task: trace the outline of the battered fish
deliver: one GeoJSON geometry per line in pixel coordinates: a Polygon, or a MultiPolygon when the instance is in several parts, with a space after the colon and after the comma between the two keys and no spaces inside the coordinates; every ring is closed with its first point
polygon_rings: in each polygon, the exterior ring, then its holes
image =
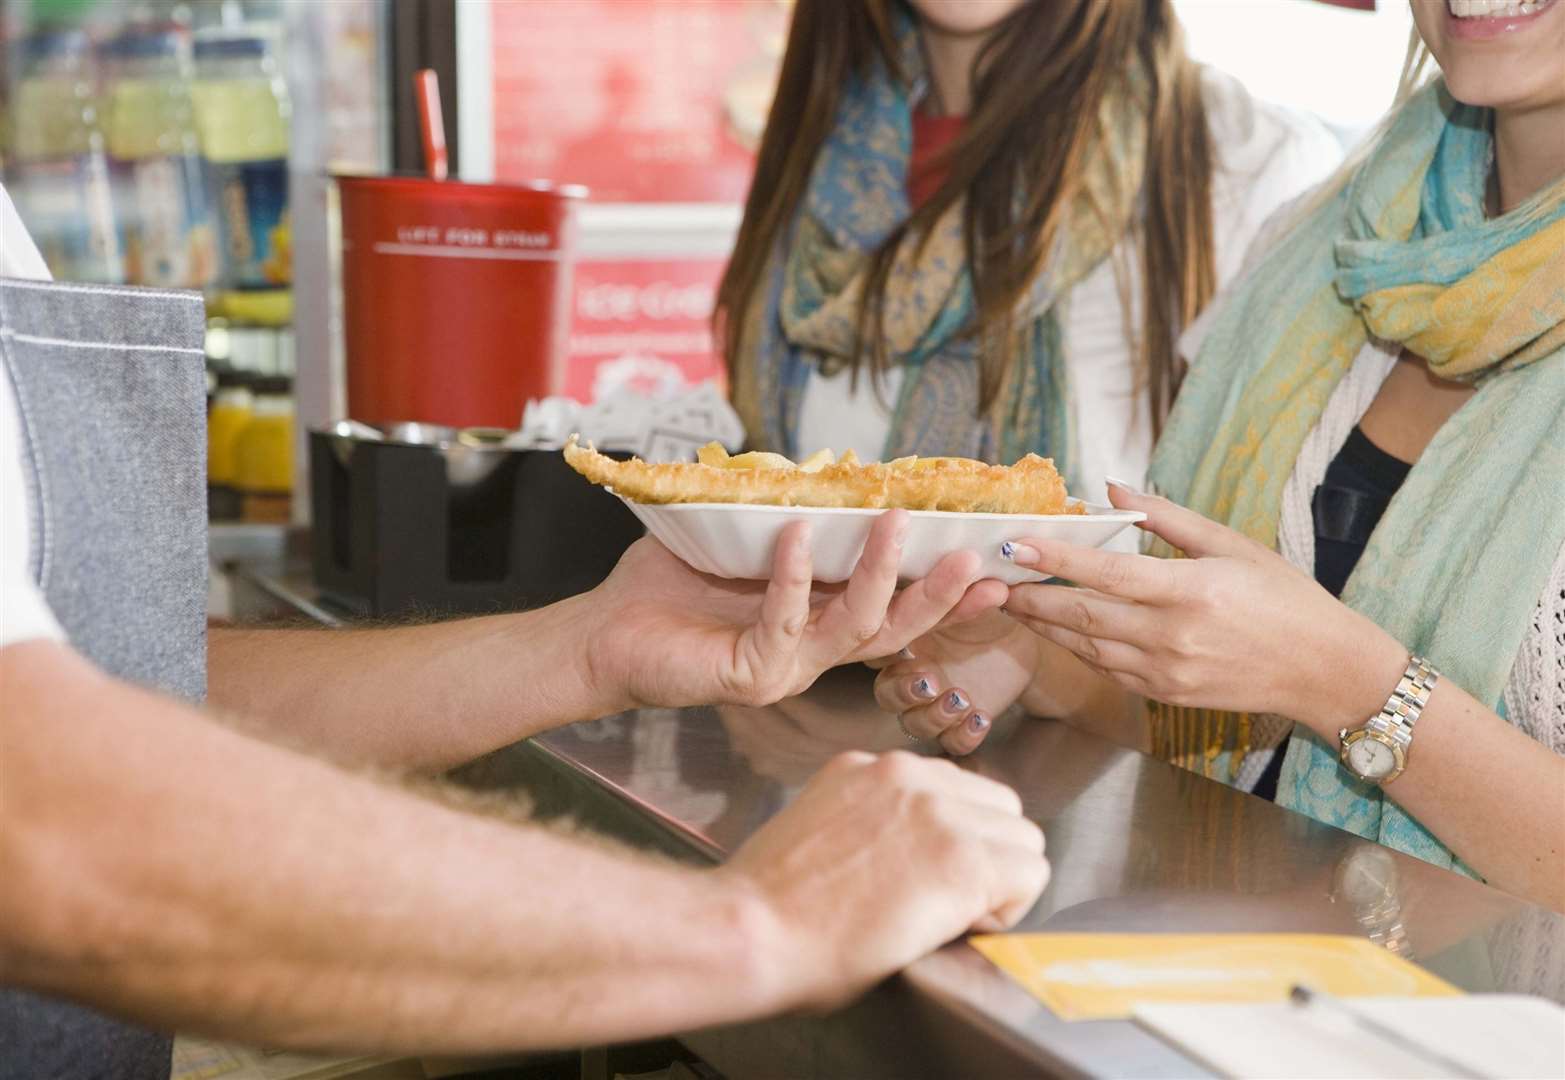
{"type": "Polygon", "coordinates": [[[730,457],[717,442],[702,448],[695,463],[650,464],[637,459],[622,462],[602,455],[573,435],[563,450],[568,464],[588,479],[634,501],[644,503],[741,503],[790,506],[928,510],[963,513],[1002,513],[1040,515],[1085,513],[1080,504],[1068,503],[1064,484],[1051,460],[1030,454],[1011,466],[991,465],[965,458],[902,458],[889,463],[861,463],[851,451],[838,461],[828,452],[817,453],[800,466],[776,454],[747,454],[730,457]]]}

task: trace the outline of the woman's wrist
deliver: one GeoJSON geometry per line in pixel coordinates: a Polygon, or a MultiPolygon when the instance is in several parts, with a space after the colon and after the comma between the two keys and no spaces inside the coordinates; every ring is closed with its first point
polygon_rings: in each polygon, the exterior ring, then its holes
{"type": "Polygon", "coordinates": [[[1373,621],[1343,606],[1347,618],[1327,629],[1318,652],[1319,663],[1296,668],[1307,675],[1304,682],[1294,689],[1292,707],[1278,711],[1304,724],[1325,741],[1335,743],[1342,728],[1355,729],[1374,715],[1388,700],[1408,662],[1409,650],[1373,621]]]}

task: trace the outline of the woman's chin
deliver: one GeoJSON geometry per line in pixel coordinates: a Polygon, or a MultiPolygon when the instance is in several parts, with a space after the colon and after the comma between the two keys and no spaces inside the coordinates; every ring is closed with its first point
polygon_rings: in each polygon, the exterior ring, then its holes
{"type": "Polygon", "coordinates": [[[1535,0],[1502,3],[1497,0],[1444,0],[1438,6],[1432,3],[1413,5],[1418,29],[1438,61],[1452,95],[1465,104],[1502,109],[1538,108],[1565,105],[1565,0],[1535,0]]]}

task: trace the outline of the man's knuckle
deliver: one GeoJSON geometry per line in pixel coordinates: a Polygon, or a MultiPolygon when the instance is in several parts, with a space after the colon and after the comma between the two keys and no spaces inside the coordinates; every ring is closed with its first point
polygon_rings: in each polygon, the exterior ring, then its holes
{"type": "Polygon", "coordinates": [[[942,859],[955,881],[979,885],[984,892],[990,892],[989,886],[979,884],[989,882],[997,871],[985,854],[985,845],[972,842],[971,838],[959,829],[952,827],[941,832],[942,859]]]}
{"type": "Polygon", "coordinates": [[[862,750],[848,750],[837,754],[830,758],[822,770],[823,772],[838,773],[850,771],[870,764],[875,761],[874,755],[862,750]]]}
{"type": "Polygon", "coordinates": [[[938,828],[942,821],[942,800],[933,790],[921,789],[911,793],[908,798],[908,806],[910,815],[920,828],[938,828]]]}
{"type": "Polygon", "coordinates": [[[1009,813],[1020,815],[1024,806],[1019,793],[1009,785],[996,783],[996,794],[1005,811],[1009,813]]]}
{"type": "Polygon", "coordinates": [[[1193,628],[1187,623],[1180,623],[1168,632],[1164,639],[1164,648],[1174,657],[1183,659],[1194,656],[1197,650],[1197,636],[1193,628]]]}
{"type": "Polygon", "coordinates": [[[1195,686],[1195,681],[1191,669],[1185,664],[1175,663],[1166,668],[1162,681],[1166,690],[1165,696],[1171,704],[1182,704],[1186,702],[1195,686]]]}
{"type": "Polygon", "coordinates": [[[906,751],[894,750],[881,756],[875,767],[879,779],[898,787],[909,787],[916,777],[918,761],[916,756],[906,751]]]}
{"type": "Polygon", "coordinates": [[[1046,857],[1042,853],[1042,847],[1039,848],[1039,856],[1034,862],[1031,868],[1031,878],[1030,882],[1031,890],[1035,895],[1042,892],[1047,886],[1051,877],[1052,871],[1051,865],[1046,857]]]}

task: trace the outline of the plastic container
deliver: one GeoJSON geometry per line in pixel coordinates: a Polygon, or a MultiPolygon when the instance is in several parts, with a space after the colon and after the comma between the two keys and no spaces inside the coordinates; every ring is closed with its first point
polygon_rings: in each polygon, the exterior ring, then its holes
{"type": "Polygon", "coordinates": [[[196,79],[192,86],[196,123],[211,198],[216,211],[222,255],[218,289],[210,305],[214,313],[247,322],[281,326],[292,320],[292,249],[289,207],[288,162],[290,109],[285,84],[279,75],[268,38],[254,35],[198,37],[194,49],[196,79]]]}
{"type": "Polygon", "coordinates": [[[108,43],[103,52],[107,84],[105,130],[117,217],[125,261],[125,276],[130,283],[164,287],[205,288],[216,282],[217,240],[204,177],[189,82],[190,70],[187,39],[176,29],[131,30],[108,43]]]}
{"type": "Polygon", "coordinates": [[[240,495],[242,519],[247,522],[286,523],[290,521],[293,474],[293,443],[294,407],[289,379],[278,377],[254,379],[252,414],[236,436],[234,449],[235,485],[240,495]]]}
{"type": "Polygon", "coordinates": [[[576,186],[472,184],[407,177],[340,177],[348,414],[372,425],[412,419],[459,427],[517,427],[527,400],[557,393],[563,387],[572,275],[576,246],[576,204],[587,192],[576,186]]]}
{"type": "Polygon", "coordinates": [[[107,155],[95,97],[95,73],[87,35],[79,29],[42,30],[24,39],[19,50],[21,71],[11,108],[11,150],[15,173],[8,186],[21,215],[55,277],[65,281],[123,282],[124,267],[114,217],[107,155]]]}

